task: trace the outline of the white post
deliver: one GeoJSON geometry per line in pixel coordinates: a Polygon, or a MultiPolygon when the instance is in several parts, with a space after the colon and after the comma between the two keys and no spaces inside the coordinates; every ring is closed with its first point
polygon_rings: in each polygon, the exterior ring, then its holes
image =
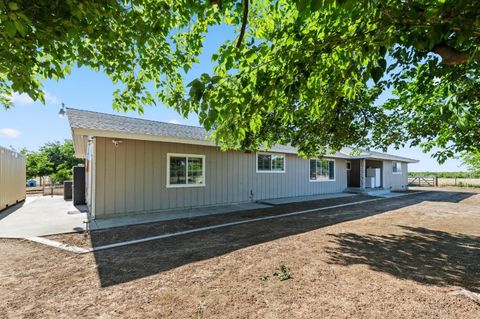
{"type": "Polygon", "coordinates": [[[366,160],[364,159],[360,159],[360,187],[361,189],[365,189],[366,187],[365,183],[366,171],[366,160]]]}

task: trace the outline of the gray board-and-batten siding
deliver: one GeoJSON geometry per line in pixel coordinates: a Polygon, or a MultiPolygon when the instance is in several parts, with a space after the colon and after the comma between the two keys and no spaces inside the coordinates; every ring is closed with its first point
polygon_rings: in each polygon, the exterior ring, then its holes
{"type": "Polygon", "coordinates": [[[235,151],[221,152],[217,147],[150,141],[124,139],[116,148],[111,138],[97,137],[94,145],[95,181],[95,218],[145,212],[152,212],[164,210],[238,203],[267,199],[341,192],[345,190],[347,185],[346,160],[335,158],[335,180],[314,182],[309,181],[309,161],[292,154],[285,154],[285,173],[256,173],[256,153],[247,153],[235,151]],[[167,188],[167,153],[205,155],[205,186],[193,187],[167,188]]]}

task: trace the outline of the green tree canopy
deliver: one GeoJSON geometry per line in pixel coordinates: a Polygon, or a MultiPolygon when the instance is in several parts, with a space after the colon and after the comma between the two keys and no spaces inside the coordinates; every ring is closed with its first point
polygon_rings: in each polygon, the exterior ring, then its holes
{"type": "Polygon", "coordinates": [[[480,149],[480,90],[479,75],[480,7],[477,0],[365,0],[301,0],[295,1],[167,0],[95,1],[91,0],[35,1],[0,1],[1,42],[0,47],[0,100],[7,107],[11,106],[8,98],[14,91],[27,93],[34,99],[43,99],[41,79],[63,78],[75,64],[103,71],[122,87],[114,93],[113,106],[117,109],[133,109],[142,112],[144,106],[160,102],[175,108],[184,115],[196,111],[204,128],[213,129],[213,136],[223,148],[253,150],[278,143],[295,145],[303,154],[309,155],[347,145],[366,147],[419,146],[428,151],[438,147],[437,159],[442,161],[456,153],[475,152],[480,149]],[[184,86],[185,75],[198,60],[204,38],[210,26],[222,24],[238,26],[238,38],[225,42],[211,58],[215,69],[184,86]]]}
{"type": "Polygon", "coordinates": [[[476,175],[480,175],[480,152],[473,152],[471,153],[466,153],[462,155],[462,158],[463,162],[467,167],[469,171],[476,174],[476,175]]]}
{"type": "Polygon", "coordinates": [[[26,156],[26,171],[27,179],[38,177],[50,176],[53,179],[59,183],[72,178],[72,167],[83,162],[83,160],[75,158],[74,153],[73,142],[70,140],[66,140],[62,143],[58,142],[51,142],[47,143],[41,147],[38,152],[34,152],[24,149],[20,152],[26,156]]]}

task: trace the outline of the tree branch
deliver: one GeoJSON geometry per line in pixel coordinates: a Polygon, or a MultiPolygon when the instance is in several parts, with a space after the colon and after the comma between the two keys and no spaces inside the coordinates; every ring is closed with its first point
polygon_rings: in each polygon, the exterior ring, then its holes
{"type": "Polygon", "coordinates": [[[210,0],[210,3],[219,6],[217,7],[221,9],[221,0],[210,0]]]}
{"type": "MultiPolygon", "coordinates": [[[[470,58],[470,54],[468,52],[464,52],[456,49],[450,46],[442,44],[434,46],[433,51],[442,57],[443,62],[447,65],[455,65],[467,63],[470,58]]],[[[476,53],[472,58],[476,60],[480,60],[480,53],[476,53]]]]}
{"type": "Polygon", "coordinates": [[[240,47],[243,40],[246,28],[247,23],[248,13],[249,8],[248,7],[249,5],[248,0],[244,0],[244,8],[243,13],[242,24],[240,33],[236,46],[237,48],[240,47]]]}

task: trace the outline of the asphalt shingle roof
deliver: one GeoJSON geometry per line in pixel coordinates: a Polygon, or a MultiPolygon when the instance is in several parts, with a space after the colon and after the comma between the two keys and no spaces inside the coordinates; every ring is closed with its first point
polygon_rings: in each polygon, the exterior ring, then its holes
{"type": "Polygon", "coordinates": [[[156,121],[134,118],[124,116],[114,115],[90,111],[67,108],[67,115],[72,129],[83,129],[140,134],[155,136],[170,137],[199,140],[205,140],[209,135],[205,128],[193,126],[168,123],[156,121]]]}
{"type": "MultiPolygon", "coordinates": [[[[156,137],[175,138],[187,140],[206,141],[209,134],[205,129],[201,127],[169,123],[135,118],[70,108],[67,108],[67,116],[72,129],[83,129],[88,130],[134,134],[156,137]]],[[[410,162],[415,162],[417,161],[409,158],[368,150],[361,150],[360,154],[352,155],[353,148],[345,147],[339,152],[332,157],[349,158],[353,159],[360,158],[372,158],[403,161],[410,162]]],[[[296,148],[288,145],[278,145],[274,147],[275,151],[280,152],[296,153],[296,148]]]]}

